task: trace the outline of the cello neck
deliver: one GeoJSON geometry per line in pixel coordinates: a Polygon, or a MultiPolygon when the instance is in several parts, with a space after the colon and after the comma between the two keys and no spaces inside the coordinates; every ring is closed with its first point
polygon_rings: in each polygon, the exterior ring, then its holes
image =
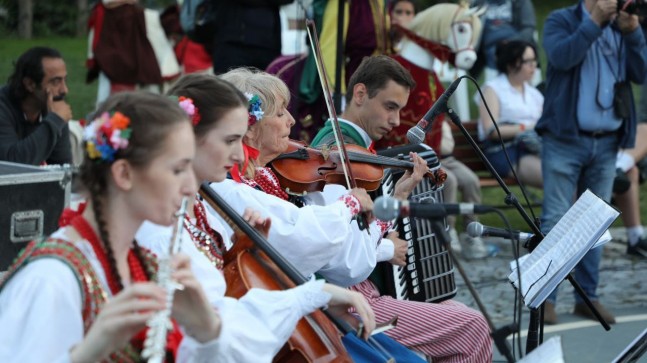
{"type": "Polygon", "coordinates": [[[273,247],[259,231],[254,228],[246,221],[223,199],[211,188],[207,182],[201,184],[199,193],[204,199],[223,219],[234,231],[239,230],[248,236],[254,243],[258,247],[297,285],[305,283],[307,279],[273,247]]]}

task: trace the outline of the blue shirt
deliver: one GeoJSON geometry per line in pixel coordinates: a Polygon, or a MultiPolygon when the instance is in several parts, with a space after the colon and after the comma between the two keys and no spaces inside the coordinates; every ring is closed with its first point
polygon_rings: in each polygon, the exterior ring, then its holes
{"type": "MultiPolygon", "coordinates": [[[[581,0],[578,4],[552,12],[546,19],[544,27],[543,46],[547,59],[546,86],[543,113],[535,128],[538,133],[552,135],[566,142],[578,142],[580,136],[577,112],[580,92],[581,66],[588,52],[603,30],[588,17],[583,15],[581,0]]],[[[627,80],[642,84],[647,74],[647,46],[642,32],[639,28],[623,36],[622,48],[626,55],[624,66],[627,80]]],[[[618,131],[619,139],[620,148],[631,148],[635,145],[636,127],[636,113],[632,102],[630,108],[630,116],[622,125],[618,131]]],[[[612,25],[608,25],[613,31],[620,32],[612,25]]]]}
{"type": "MultiPolygon", "coordinates": [[[[616,117],[613,109],[614,87],[615,83],[625,79],[625,69],[621,66],[626,60],[626,55],[622,50],[621,35],[613,31],[610,26],[606,26],[599,37],[593,43],[587,52],[580,70],[579,96],[577,109],[579,128],[586,131],[615,131],[622,125],[622,120],[616,117]]],[[[583,17],[590,18],[590,14],[581,3],[583,17]]]]}

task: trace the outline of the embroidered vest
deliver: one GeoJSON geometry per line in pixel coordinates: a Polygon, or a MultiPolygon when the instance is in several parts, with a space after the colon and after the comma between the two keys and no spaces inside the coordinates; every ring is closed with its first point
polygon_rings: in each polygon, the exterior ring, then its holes
{"type": "MultiPolygon", "coordinates": [[[[107,301],[108,295],[102,286],[97,274],[85,255],[71,242],[51,237],[36,241],[32,241],[21,252],[0,280],[0,292],[6,284],[18,271],[29,263],[41,258],[53,258],[63,262],[70,267],[76,278],[81,290],[82,304],[82,314],[84,325],[84,333],[88,332],[103,305],[107,301]]],[[[140,352],[130,344],[118,351],[113,352],[104,362],[113,362],[136,363],[141,361],[140,352]]],[[[155,256],[148,250],[142,249],[145,267],[151,267],[151,271],[157,271],[157,262],[155,256]]],[[[153,275],[151,281],[157,278],[153,275]]]]}

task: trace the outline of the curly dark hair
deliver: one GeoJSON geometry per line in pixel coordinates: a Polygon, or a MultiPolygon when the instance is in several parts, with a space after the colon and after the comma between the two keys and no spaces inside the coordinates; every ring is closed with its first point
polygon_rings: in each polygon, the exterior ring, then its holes
{"type": "Polygon", "coordinates": [[[40,86],[44,77],[44,71],[42,62],[43,58],[62,58],[61,53],[55,49],[47,47],[33,47],[22,54],[14,64],[14,72],[8,77],[8,86],[11,94],[18,100],[24,100],[29,94],[23,83],[24,78],[30,79],[40,86]]]}

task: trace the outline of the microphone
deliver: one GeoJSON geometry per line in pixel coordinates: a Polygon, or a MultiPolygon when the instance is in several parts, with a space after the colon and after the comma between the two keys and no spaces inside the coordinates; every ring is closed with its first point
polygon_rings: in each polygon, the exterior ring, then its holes
{"type": "Polygon", "coordinates": [[[392,197],[381,196],[375,200],[373,208],[373,213],[378,220],[389,221],[401,216],[406,216],[431,219],[446,217],[448,215],[478,214],[490,212],[494,209],[488,206],[471,204],[466,203],[456,204],[426,203],[412,203],[408,201],[401,201],[392,197]]]}
{"type": "Polygon", "coordinates": [[[515,239],[519,241],[523,242],[528,240],[534,236],[533,234],[519,231],[516,230],[510,231],[506,229],[484,226],[483,224],[474,221],[468,224],[467,229],[467,234],[472,237],[487,237],[485,236],[499,237],[507,239],[515,239]]]}
{"type": "Polygon", "coordinates": [[[433,120],[439,115],[447,111],[447,102],[457,88],[463,77],[459,77],[451,83],[449,87],[444,92],[436,101],[423,117],[417,124],[417,125],[409,129],[407,133],[407,138],[410,144],[419,144],[424,142],[425,136],[426,134],[431,128],[433,120]]]}

